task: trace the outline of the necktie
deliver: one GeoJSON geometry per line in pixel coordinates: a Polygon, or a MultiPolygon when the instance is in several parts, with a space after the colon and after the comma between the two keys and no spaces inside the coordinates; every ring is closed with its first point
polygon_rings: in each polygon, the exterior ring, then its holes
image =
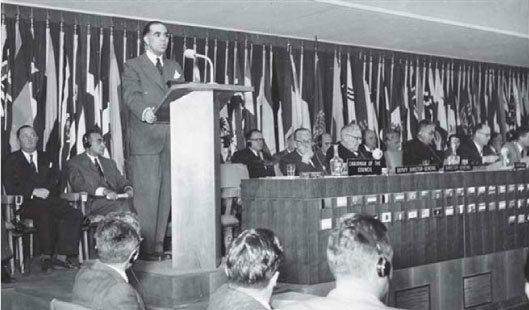
{"type": "Polygon", "coordinates": [[[100,165],[98,160],[96,159],[95,158],[94,163],[101,177],[104,177],[103,171],[100,165]]]}
{"type": "Polygon", "coordinates": [[[156,66],[161,76],[162,74],[163,76],[163,70],[162,65],[160,59],[161,58],[156,58],[156,66]]]}
{"type": "Polygon", "coordinates": [[[36,166],[33,160],[33,154],[31,154],[29,155],[30,159],[30,165],[34,172],[37,173],[38,173],[36,166]]]}

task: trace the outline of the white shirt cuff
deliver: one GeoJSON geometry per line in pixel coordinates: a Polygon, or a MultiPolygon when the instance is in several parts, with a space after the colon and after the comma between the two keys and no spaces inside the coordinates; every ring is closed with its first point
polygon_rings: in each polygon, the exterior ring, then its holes
{"type": "Polygon", "coordinates": [[[148,107],[144,109],[142,113],[142,121],[146,122],[144,121],[146,121],[145,116],[146,118],[146,114],[148,110],[152,110],[152,107],[148,107]]]}
{"type": "Polygon", "coordinates": [[[97,196],[103,196],[104,190],[107,188],[101,187],[100,187],[96,189],[95,194],[97,196]]]}

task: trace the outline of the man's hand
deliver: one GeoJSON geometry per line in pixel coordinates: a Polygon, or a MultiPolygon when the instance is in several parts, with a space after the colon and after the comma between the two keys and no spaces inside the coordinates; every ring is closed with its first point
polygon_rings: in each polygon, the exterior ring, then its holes
{"type": "Polygon", "coordinates": [[[45,188],[35,188],[32,193],[33,196],[39,198],[43,199],[47,199],[49,195],[49,190],[48,190],[45,188]]]}
{"type": "Polygon", "coordinates": [[[442,149],[442,138],[441,134],[437,131],[435,131],[434,136],[434,140],[435,146],[437,151],[441,151],[442,149]]]}
{"type": "Polygon", "coordinates": [[[483,156],[483,160],[482,158],[483,163],[492,163],[498,160],[500,158],[496,155],[486,155],[488,156],[483,156]]]}
{"type": "Polygon", "coordinates": [[[133,196],[133,190],[131,189],[127,189],[125,192],[128,196],[129,199],[133,198],[134,194],[133,196]]]}
{"type": "Polygon", "coordinates": [[[104,193],[106,199],[109,200],[117,200],[117,193],[113,191],[109,190],[107,190],[105,194],[104,193]]]}
{"type": "Polygon", "coordinates": [[[306,154],[305,152],[302,157],[302,162],[306,164],[310,164],[311,160],[314,155],[313,151],[312,150],[308,150],[306,154]]]}
{"type": "Polygon", "coordinates": [[[152,108],[148,108],[145,112],[144,117],[145,121],[150,124],[154,123],[156,120],[156,116],[152,108]]]}

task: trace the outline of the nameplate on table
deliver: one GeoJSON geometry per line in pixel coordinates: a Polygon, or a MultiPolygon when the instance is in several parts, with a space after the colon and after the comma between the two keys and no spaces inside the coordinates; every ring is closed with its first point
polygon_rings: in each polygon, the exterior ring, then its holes
{"type": "Polygon", "coordinates": [[[463,164],[459,165],[445,165],[443,168],[445,172],[464,171],[471,171],[473,170],[473,166],[468,164],[464,165],[463,164]]]}
{"type": "Polygon", "coordinates": [[[515,162],[514,164],[514,168],[515,170],[518,169],[527,169],[527,163],[523,162],[515,162]]]}
{"type": "Polygon", "coordinates": [[[438,171],[438,167],[434,165],[429,165],[427,166],[414,166],[400,167],[396,167],[396,174],[414,173],[427,172],[436,172],[438,171]]]}
{"type": "Polygon", "coordinates": [[[348,159],[347,163],[348,167],[348,175],[352,176],[359,175],[380,175],[382,172],[382,164],[380,160],[372,160],[352,159],[348,159]]]}

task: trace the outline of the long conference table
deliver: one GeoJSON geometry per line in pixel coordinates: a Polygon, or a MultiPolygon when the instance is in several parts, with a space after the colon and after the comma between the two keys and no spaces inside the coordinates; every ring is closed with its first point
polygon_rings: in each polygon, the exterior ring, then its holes
{"type": "Polygon", "coordinates": [[[326,259],[327,240],[331,229],[335,228],[340,217],[347,213],[366,213],[376,216],[386,225],[394,253],[393,264],[394,270],[390,288],[389,304],[406,309],[500,309],[524,302],[524,277],[523,270],[529,238],[529,169],[459,172],[439,172],[378,176],[313,178],[283,177],[242,180],[242,228],[262,227],[271,229],[278,235],[284,247],[285,257],[280,268],[280,281],[293,284],[314,285],[333,281],[326,259]]]}

